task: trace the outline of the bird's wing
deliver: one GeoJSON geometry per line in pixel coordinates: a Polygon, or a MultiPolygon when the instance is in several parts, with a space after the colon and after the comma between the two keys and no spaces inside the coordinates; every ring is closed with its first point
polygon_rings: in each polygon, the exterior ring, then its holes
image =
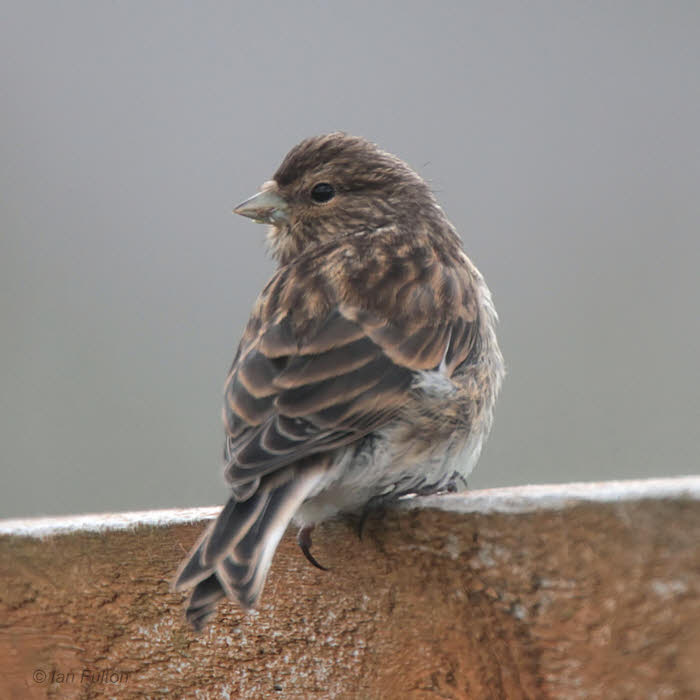
{"type": "Polygon", "coordinates": [[[417,371],[442,368],[448,376],[467,359],[477,337],[477,308],[470,269],[462,265],[445,265],[429,250],[417,261],[414,253],[397,263],[395,254],[376,264],[366,263],[342,265],[349,256],[335,250],[324,261],[317,257],[315,266],[303,261],[283,268],[274,276],[257,302],[225,386],[224,420],[227,431],[225,452],[227,479],[243,498],[249,486],[254,491],[258,478],[303,457],[352,442],[387,423],[404,405],[417,371]]]}

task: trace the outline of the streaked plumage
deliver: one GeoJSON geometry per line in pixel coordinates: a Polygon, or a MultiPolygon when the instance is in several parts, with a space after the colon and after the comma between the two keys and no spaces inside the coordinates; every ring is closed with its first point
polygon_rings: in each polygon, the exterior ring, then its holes
{"type": "Polygon", "coordinates": [[[257,300],[226,382],[224,407],[226,478],[233,494],[219,517],[203,535],[177,576],[176,589],[194,588],[186,614],[195,627],[201,627],[225,594],[248,609],[259,599],[275,548],[291,519],[303,528],[300,542],[308,555],[308,534],[315,523],[341,513],[362,510],[368,503],[445,489],[457,476],[465,477],[474,466],[491,425],[493,406],[505,370],[494,330],[496,315],[483,278],[464,253],[460,240],[424,181],[399,159],[358,138],[336,133],[306,140],[293,149],[260,194],[238,207],[237,212],[271,224],[267,240],[280,266],[257,300]]]}

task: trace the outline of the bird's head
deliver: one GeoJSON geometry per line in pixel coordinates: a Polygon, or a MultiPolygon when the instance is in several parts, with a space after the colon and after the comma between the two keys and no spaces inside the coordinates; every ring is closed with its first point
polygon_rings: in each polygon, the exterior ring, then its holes
{"type": "Polygon", "coordinates": [[[268,238],[273,256],[283,265],[311,247],[336,237],[366,230],[373,230],[393,224],[408,224],[409,229],[416,227],[424,217],[443,215],[429,188],[422,178],[400,159],[380,149],[376,145],[361,138],[337,132],[303,140],[289,152],[271,180],[263,184],[259,192],[236,207],[233,212],[270,225],[268,238]]]}

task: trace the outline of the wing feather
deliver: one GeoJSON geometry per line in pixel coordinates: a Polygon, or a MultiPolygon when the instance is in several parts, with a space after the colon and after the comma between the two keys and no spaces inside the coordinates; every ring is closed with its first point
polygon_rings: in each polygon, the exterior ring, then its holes
{"type": "MultiPolygon", "coordinates": [[[[400,412],[419,370],[441,369],[450,375],[467,359],[478,334],[473,280],[468,267],[460,264],[449,266],[434,258],[422,260],[421,265],[386,263],[386,278],[401,270],[400,286],[393,296],[388,293],[367,299],[367,291],[352,288],[353,274],[340,275],[338,259],[319,262],[320,268],[314,271],[308,263],[293,263],[279,271],[257,304],[226,383],[224,417],[227,429],[227,479],[237,488],[305,456],[345,445],[381,427],[400,412]],[[333,297],[324,297],[321,290],[342,290],[333,297]],[[326,284],[332,274],[335,284],[326,284]]],[[[382,260],[371,267],[375,274],[381,274],[382,260]]],[[[376,281],[373,289],[383,288],[376,281]]]]}

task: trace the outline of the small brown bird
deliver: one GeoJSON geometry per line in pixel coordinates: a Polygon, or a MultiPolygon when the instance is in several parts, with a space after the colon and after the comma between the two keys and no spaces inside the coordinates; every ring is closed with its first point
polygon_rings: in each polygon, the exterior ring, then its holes
{"type": "Polygon", "coordinates": [[[291,520],[300,525],[299,544],[311,563],[320,566],[309,552],[314,524],[342,513],[355,512],[411,494],[427,494],[454,488],[474,467],[492,423],[493,407],[505,370],[495,333],[496,313],[483,277],[465,254],[459,237],[423,179],[402,161],[365,140],[339,132],[306,139],[291,150],[271,180],[263,184],[261,191],[233,211],[267,225],[270,249],[279,266],[257,300],[225,384],[225,473],[232,495],[219,516],[203,534],[178,572],[175,590],[193,588],[186,614],[193,627],[201,629],[224,595],[251,609],[260,597],[275,549],[291,520]]]}

